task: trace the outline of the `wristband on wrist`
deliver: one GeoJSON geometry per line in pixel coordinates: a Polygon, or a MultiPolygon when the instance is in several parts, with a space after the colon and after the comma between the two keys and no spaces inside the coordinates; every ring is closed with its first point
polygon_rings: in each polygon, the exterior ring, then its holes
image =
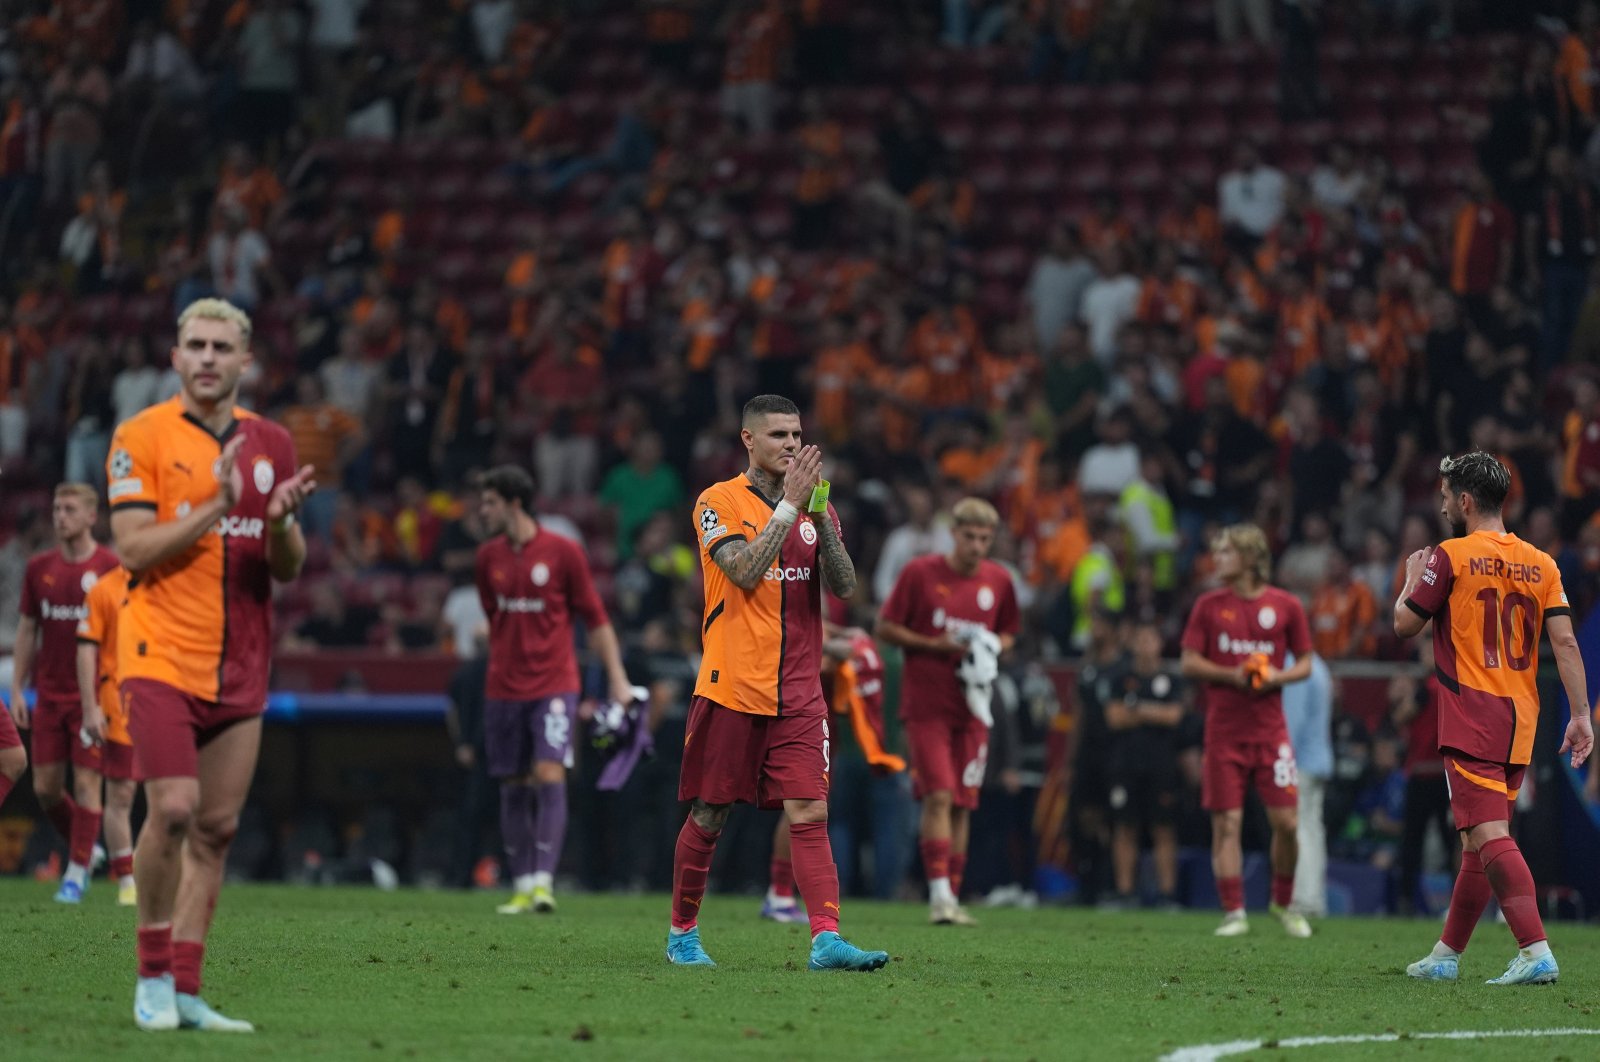
{"type": "Polygon", "coordinates": [[[270,522],[269,527],[273,534],[286,534],[296,524],[296,516],[292,513],[288,513],[278,520],[270,522]]]}
{"type": "Polygon", "coordinates": [[[785,499],[779,502],[774,511],[773,520],[786,526],[791,525],[798,519],[799,509],[792,503],[785,499]]]}
{"type": "Polygon", "coordinates": [[[827,509],[830,490],[830,482],[823,478],[813,489],[808,506],[808,513],[817,514],[825,513],[827,509]]]}

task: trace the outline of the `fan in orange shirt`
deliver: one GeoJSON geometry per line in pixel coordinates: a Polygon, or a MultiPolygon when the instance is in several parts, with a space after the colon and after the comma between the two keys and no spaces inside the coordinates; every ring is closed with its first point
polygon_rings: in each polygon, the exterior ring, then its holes
{"type": "Polygon", "coordinates": [[[821,326],[821,347],[812,365],[813,411],[816,422],[831,446],[839,444],[849,435],[860,389],[874,374],[876,367],[870,348],[861,340],[852,338],[853,323],[836,316],[825,317],[821,326]]]}
{"type": "Polygon", "coordinates": [[[1280,354],[1287,357],[1293,376],[1298,377],[1321,357],[1321,330],[1332,318],[1322,298],[1310,287],[1309,277],[1300,269],[1287,269],[1278,274],[1279,302],[1278,306],[1280,354]]]}
{"type": "Polygon", "coordinates": [[[1362,581],[1352,579],[1349,561],[1342,551],[1335,549],[1330,554],[1326,578],[1313,596],[1308,616],[1314,648],[1319,655],[1330,660],[1355,656],[1370,657],[1376,645],[1376,633],[1373,628],[1377,606],[1370,590],[1362,581]]]}

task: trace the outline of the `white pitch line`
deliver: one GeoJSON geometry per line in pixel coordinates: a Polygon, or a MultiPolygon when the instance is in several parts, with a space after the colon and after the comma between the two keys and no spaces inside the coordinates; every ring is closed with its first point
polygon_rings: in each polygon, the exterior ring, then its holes
{"type": "Polygon", "coordinates": [[[1493,1030],[1461,1030],[1434,1032],[1362,1034],[1299,1037],[1270,1040],[1240,1040],[1180,1048],[1160,1058],[1159,1062],[1208,1062],[1261,1049],[1269,1042],[1276,1048],[1316,1047],[1332,1045],[1395,1042],[1403,1040],[1465,1040],[1507,1038],[1526,1038],[1550,1036],[1600,1036],[1600,1028],[1552,1028],[1547,1029],[1493,1030]]]}

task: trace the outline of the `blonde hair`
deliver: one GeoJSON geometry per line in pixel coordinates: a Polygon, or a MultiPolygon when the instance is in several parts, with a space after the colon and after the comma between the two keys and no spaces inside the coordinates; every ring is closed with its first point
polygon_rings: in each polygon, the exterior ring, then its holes
{"type": "Polygon", "coordinates": [[[995,507],[986,500],[976,497],[965,497],[952,508],[952,517],[956,526],[971,525],[995,528],[999,523],[999,515],[995,507]]]}
{"type": "Polygon", "coordinates": [[[1240,554],[1247,567],[1261,583],[1267,583],[1270,573],[1271,555],[1265,534],[1257,525],[1242,523],[1225,527],[1214,536],[1211,543],[1213,550],[1223,544],[1231,544],[1240,554]]]}
{"type": "Polygon", "coordinates": [[[222,321],[236,325],[240,330],[244,347],[249,348],[253,328],[250,316],[233,304],[223,299],[207,297],[199,299],[189,304],[178,317],[177,327],[180,338],[185,327],[190,321],[201,319],[222,321]]]}
{"type": "Polygon", "coordinates": [[[59,499],[66,497],[76,497],[83,501],[92,509],[97,509],[99,505],[99,494],[96,488],[90,484],[79,482],[64,482],[57,485],[54,491],[54,498],[59,499]]]}

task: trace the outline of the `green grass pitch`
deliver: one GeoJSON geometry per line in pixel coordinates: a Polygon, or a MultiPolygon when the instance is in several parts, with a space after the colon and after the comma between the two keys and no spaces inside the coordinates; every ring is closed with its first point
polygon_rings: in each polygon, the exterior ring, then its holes
{"type": "MultiPolygon", "coordinates": [[[[1436,940],[1438,922],[1346,919],[1321,922],[1312,941],[1289,940],[1263,912],[1243,939],[1216,940],[1213,914],[1102,913],[1084,910],[978,911],[979,928],[929,927],[920,906],[846,902],[844,932],[859,944],[889,950],[894,961],[878,974],[817,974],[805,970],[807,931],[757,920],[757,899],[709,895],[701,931],[719,969],[674,969],[663,960],[666,897],[563,896],[555,916],[496,916],[496,895],[255,886],[226,888],[210,949],[205,994],[219,1009],[257,1022],[255,1036],[137,1032],[131,1023],[134,919],[99,881],[79,910],[54,905],[49,884],[0,881],[0,1058],[6,1059],[409,1059],[826,1059],[1152,1059],[1176,1048],[1212,1042],[1385,1032],[1600,1027],[1600,928],[1552,926],[1563,979],[1550,988],[1489,989],[1480,981],[1501,971],[1515,947],[1503,925],[1482,924],[1458,985],[1412,983],[1401,970],[1436,940]]],[[[1258,1050],[1251,1058],[1594,1058],[1600,1038],[1544,1037],[1512,1041],[1407,1040],[1397,1043],[1258,1050]]]]}

